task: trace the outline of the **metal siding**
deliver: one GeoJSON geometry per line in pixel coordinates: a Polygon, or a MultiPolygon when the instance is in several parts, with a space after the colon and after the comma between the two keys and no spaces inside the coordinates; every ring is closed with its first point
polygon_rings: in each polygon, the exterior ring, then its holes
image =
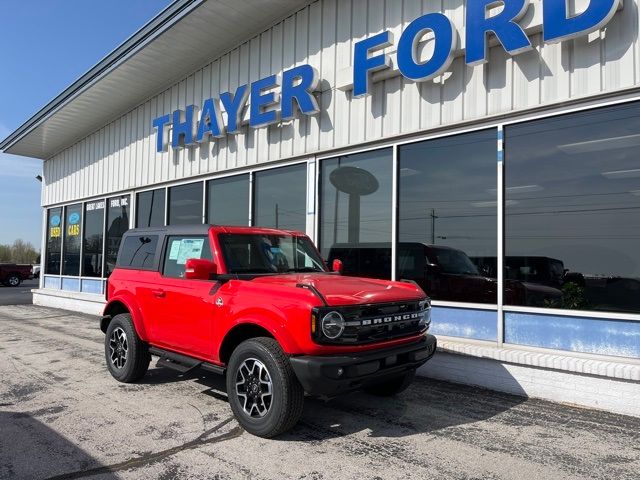
{"type": "MultiPolygon", "coordinates": [[[[461,55],[455,58],[448,72],[433,81],[418,84],[396,77],[374,84],[372,96],[353,100],[351,93],[337,90],[338,72],[352,65],[354,42],[386,29],[393,30],[396,44],[403,27],[423,13],[442,11],[453,20],[464,42],[465,1],[458,0],[319,0],[194,72],[190,73],[160,94],[132,108],[129,112],[44,163],[43,204],[48,205],[191,177],[322,152],[326,150],[397,135],[421,131],[465,120],[480,119],[488,114],[504,114],[542,105],[551,105],[578,97],[638,85],[640,77],[637,5],[629,0],[602,32],[558,44],[543,44],[540,32],[531,35],[532,51],[511,58],[500,46],[490,48],[488,64],[468,67],[461,55]],[[321,73],[321,91],[317,95],[322,112],[313,118],[299,118],[287,123],[255,130],[244,125],[240,134],[214,140],[194,148],[157,153],[155,149],[156,133],[150,124],[154,118],[190,104],[200,106],[203,100],[272,74],[281,74],[285,69],[308,62],[321,73]]],[[[184,51],[194,46],[189,40],[184,51]]],[[[153,48],[161,49],[161,40],[153,48]]]]}

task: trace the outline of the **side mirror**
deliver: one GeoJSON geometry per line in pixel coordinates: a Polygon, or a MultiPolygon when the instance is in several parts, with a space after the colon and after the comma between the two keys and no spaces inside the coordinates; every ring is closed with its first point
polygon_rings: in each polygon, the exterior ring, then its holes
{"type": "Polygon", "coordinates": [[[343,272],[343,263],[342,261],[338,259],[334,259],[332,265],[332,271],[338,273],[338,274],[342,274],[343,272]]]}
{"type": "Polygon", "coordinates": [[[429,273],[433,274],[438,275],[441,273],[441,269],[440,265],[431,263],[427,263],[425,266],[425,270],[429,273]]]}
{"type": "Polygon", "coordinates": [[[185,278],[192,280],[211,280],[217,273],[217,267],[215,263],[209,260],[201,259],[187,259],[185,267],[185,278]]]}

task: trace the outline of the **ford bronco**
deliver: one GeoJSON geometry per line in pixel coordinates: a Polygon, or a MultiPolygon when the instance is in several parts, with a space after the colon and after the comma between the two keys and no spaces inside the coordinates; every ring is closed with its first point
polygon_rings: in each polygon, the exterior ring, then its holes
{"type": "Polygon", "coordinates": [[[407,388],[413,379],[416,369],[432,357],[436,349],[436,338],[426,333],[430,325],[430,301],[417,284],[341,276],[341,261],[336,260],[330,272],[312,241],[303,233],[260,228],[195,225],[130,230],[123,235],[115,269],[108,279],[107,302],[100,326],[105,335],[105,356],[109,372],[120,382],[135,382],[147,372],[152,355],[159,357],[158,364],[183,372],[197,368],[225,375],[228,399],[235,417],[248,432],[263,437],[273,437],[293,427],[302,415],[304,393],[327,398],[358,389],[377,395],[393,395],[407,388]]]}

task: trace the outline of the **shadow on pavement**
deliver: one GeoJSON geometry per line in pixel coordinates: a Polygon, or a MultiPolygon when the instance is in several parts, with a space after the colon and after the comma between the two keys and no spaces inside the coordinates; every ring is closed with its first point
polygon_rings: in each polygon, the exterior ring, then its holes
{"type": "MultiPolygon", "coordinates": [[[[379,397],[358,392],[326,401],[311,397],[306,397],[304,414],[298,426],[288,434],[281,436],[279,440],[321,440],[340,437],[368,429],[372,437],[401,437],[430,432],[489,419],[501,414],[526,401],[526,397],[508,394],[421,377],[417,377],[409,389],[394,397],[379,397]]],[[[197,370],[181,375],[177,372],[164,368],[154,368],[141,380],[141,384],[158,384],[185,381],[194,381],[206,388],[201,393],[227,402],[226,389],[224,377],[197,370]]]]}
{"type": "MultiPolygon", "coordinates": [[[[26,479],[67,478],[66,472],[75,472],[103,467],[103,465],[77,446],[73,444],[37,419],[26,413],[0,411],[0,434],[2,438],[0,442],[0,478],[15,479],[26,479]]],[[[105,468],[102,478],[118,478],[105,468]]]]}

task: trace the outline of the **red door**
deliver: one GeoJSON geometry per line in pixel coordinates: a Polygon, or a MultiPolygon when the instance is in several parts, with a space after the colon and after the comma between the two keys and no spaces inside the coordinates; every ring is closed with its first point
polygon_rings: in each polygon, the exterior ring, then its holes
{"type": "Polygon", "coordinates": [[[211,259],[211,251],[208,238],[204,236],[169,236],[167,240],[161,265],[161,275],[157,284],[151,291],[152,303],[152,342],[156,345],[189,355],[209,360],[214,359],[213,327],[215,308],[212,290],[217,281],[212,280],[188,280],[184,278],[184,266],[188,258],[202,258],[211,259]]]}
{"type": "Polygon", "coordinates": [[[170,278],[164,277],[153,293],[155,297],[156,311],[154,322],[154,337],[157,344],[182,353],[210,360],[214,356],[213,346],[214,296],[210,293],[215,284],[214,281],[189,280],[178,278],[170,278]]]}

